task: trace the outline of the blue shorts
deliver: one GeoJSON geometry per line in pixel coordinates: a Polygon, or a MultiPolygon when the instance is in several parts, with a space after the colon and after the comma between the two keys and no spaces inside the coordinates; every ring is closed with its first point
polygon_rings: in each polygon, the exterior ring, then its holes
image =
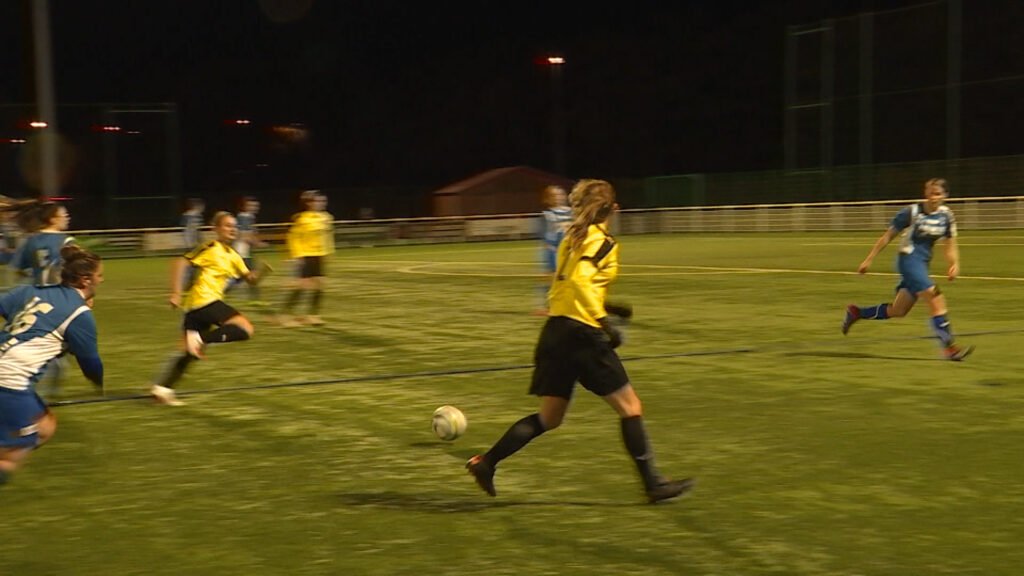
{"type": "Polygon", "coordinates": [[[541,249],[541,264],[544,272],[552,274],[556,271],[556,265],[557,251],[546,246],[541,249]]]}
{"type": "Polygon", "coordinates": [[[928,262],[912,256],[901,254],[897,260],[897,270],[901,276],[901,280],[896,289],[897,292],[902,289],[908,290],[911,294],[915,296],[920,292],[927,290],[935,285],[928,273],[928,262]]]}
{"type": "Polygon", "coordinates": [[[0,447],[7,448],[31,448],[37,445],[38,437],[36,422],[46,414],[47,408],[43,400],[32,390],[16,391],[0,387],[0,447]]]}

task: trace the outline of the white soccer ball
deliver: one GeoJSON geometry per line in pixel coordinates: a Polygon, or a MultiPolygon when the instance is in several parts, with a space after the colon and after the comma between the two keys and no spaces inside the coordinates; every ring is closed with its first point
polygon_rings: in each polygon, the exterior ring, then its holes
{"type": "Polygon", "coordinates": [[[432,427],[435,434],[442,440],[451,441],[456,439],[462,435],[466,430],[467,426],[467,420],[463,412],[453,406],[447,405],[438,408],[434,411],[432,421],[432,427]]]}

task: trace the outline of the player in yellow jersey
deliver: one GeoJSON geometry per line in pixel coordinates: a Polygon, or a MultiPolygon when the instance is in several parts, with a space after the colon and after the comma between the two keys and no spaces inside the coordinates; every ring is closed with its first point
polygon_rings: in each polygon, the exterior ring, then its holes
{"type": "Polygon", "coordinates": [[[236,218],[228,212],[218,212],[211,222],[216,238],[192,249],[172,263],[170,305],[184,311],[182,350],[172,358],[165,369],[153,382],[149,393],[159,402],[175,406],[183,404],[176,396],[174,386],[191,362],[202,358],[206,344],[246,340],[252,336],[254,329],[250,321],[223,300],[226,289],[233,279],[240,278],[250,283],[258,282],[262,273],[250,271],[232,245],[238,234],[236,218]],[[184,271],[190,265],[194,272],[191,286],[183,295],[184,271]]]}
{"type": "Polygon", "coordinates": [[[333,216],[326,211],[327,197],[317,190],[308,190],[302,193],[301,200],[304,210],[293,217],[292,224],[287,234],[287,244],[291,258],[295,261],[296,282],[284,301],[279,316],[279,321],[283,326],[292,327],[301,324],[320,325],[324,323],[319,314],[322,295],[322,279],[325,275],[325,257],[334,253],[333,216]],[[292,316],[292,310],[301,298],[304,292],[309,292],[309,302],[308,315],[297,319],[292,316]]]}
{"type": "Polygon", "coordinates": [[[479,485],[491,496],[495,496],[494,476],[497,465],[540,435],[559,426],[568,408],[576,382],[604,399],[620,416],[623,441],[642,478],[647,499],[652,503],[676,497],[690,490],[695,482],[691,479],[671,481],[658,474],[643,422],[641,403],[615,350],[621,343],[621,334],[609,318],[605,303],[608,287],[618,274],[618,244],[608,231],[608,220],[616,208],[614,188],[603,180],[582,180],[574,186],[569,198],[573,211],[573,220],[559,246],[554,280],[549,295],[549,314],[535,350],[535,363],[530,393],[540,397],[540,410],[514,423],[490,450],[469,460],[465,466],[479,485]]]}

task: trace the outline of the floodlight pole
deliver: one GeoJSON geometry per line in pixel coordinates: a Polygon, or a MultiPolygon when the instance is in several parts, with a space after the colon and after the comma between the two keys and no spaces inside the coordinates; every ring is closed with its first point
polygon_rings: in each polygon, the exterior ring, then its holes
{"type": "Polygon", "coordinates": [[[49,19],[48,0],[32,0],[32,14],[34,53],[36,99],[38,120],[45,123],[38,136],[41,146],[41,196],[52,197],[58,195],[57,158],[57,120],[53,79],[51,41],[49,19]]]}
{"type": "Polygon", "coordinates": [[[552,137],[553,167],[555,172],[560,175],[565,175],[565,147],[566,133],[564,115],[562,69],[565,64],[565,59],[560,56],[547,56],[546,61],[550,71],[551,89],[551,125],[552,137]]]}
{"type": "Polygon", "coordinates": [[[948,24],[947,59],[946,104],[946,154],[947,160],[953,160],[959,158],[961,153],[961,117],[960,113],[961,105],[960,85],[961,81],[962,37],[962,9],[961,0],[947,0],[947,20],[948,24]]]}

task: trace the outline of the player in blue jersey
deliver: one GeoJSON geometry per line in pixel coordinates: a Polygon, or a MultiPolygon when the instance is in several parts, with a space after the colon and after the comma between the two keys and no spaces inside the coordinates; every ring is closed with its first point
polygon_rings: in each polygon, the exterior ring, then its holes
{"type": "MultiPolygon", "coordinates": [[[[36,204],[20,219],[31,235],[17,248],[9,266],[22,275],[30,276],[33,284],[37,286],[50,286],[59,284],[61,280],[61,267],[63,263],[61,252],[64,247],[74,243],[74,239],[66,233],[70,223],[70,217],[66,208],[60,204],[48,201],[36,204]]],[[[38,390],[45,397],[53,396],[60,390],[67,363],[61,359],[56,359],[48,370],[44,381],[39,383],[38,390]]]]}
{"type": "Polygon", "coordinates": [[[888,229],[882,234],[858,268],[858,274],[866,273],[877,255],[898,235],[903,232],[896,264],[901,277],[893,302],[864,307],[851,304],[847,308],[842,326],[842,334],[847,334],[853,324],[859,320],[884,320],[906,316],[920,298],[930,307],[931,327],[942,345],[945,357],[954,361],[961,361],[973,351],[973,346],[960,346],[955,341],[947,314],[946,298],[929,275],[928,269],[934,246],[938,240],[944,239],[948,280],[953,281],[959,274],[959,255],[956,223],[953,211],[943,204],[948,196],[948,185],[945,179],[933,178],[924,183],[924,200],[902,209],[893,218],[888,229]]]}
{"type": "Polygon", "coordinates": [[[8,274],[14,272],[10,265],[18,248],[25,239],[25,229],[22,224],[33,230],[38,227],[38,210],[42,202],[37,199],[15,199],[0,195],[0,233],[2,237],[0,241],[0,275],[3,279],[1,284],[5,287],[16,282],[8,274]]]}
{"type": "Polygon", "coordinates": [[[543,208],[540,224],[540,233],[541,243],[540,258],[543,277],[543,281],[538,287],[540,306],[535,310],[534,315],[547,316],[547,297],[556,268],[556,259],[558,248],[572,220],[572,209],[567,205],[566,192],[562,187],[555,185],[545,187],[542,198],[543,208]]]}
{"type": "Polygon", "coordinates": [[[71,244],[63,248],[62,280],[60,284],[46,287],[20,286],[0,297],[0,315],[6,320],[0,334],[0,484],[5,483],[10,474],[22,464],[30,453],[51,438],[56,428],[56,418],[35,391],[35,385],[51,362],[66,352],[74,354],[85,377],[102,389],[103,381],[103,365],[98,352],[96,326],[91,307],[98,285],[103,282],[103,267],[100,257],[71,244]]]}
{"type": "MultiPolygon", "coordinates": [[[[186,202],[186,210],[182,213],[179,224],[182,230],[182,245],[185,252],[189,252],[201,244],[201,229],[203,222],[205,207],[205,202],[199,198],[189,198],[186,202]]],[[[183,269],[183,285],[186,287],[190,286],[193,280],[193,270],[190,266],[183,269]]]]}
{"type": "Polygon", "coordinates": [[[21,237],[21,233],[15,221],[13,212],[3,210],[0,214],[0,279],[0,287],[6,287],[11,284],[10,275],[10,269],[9,265],[18,246],[21,237]]]}
{"type": "MultiPolygon", "coordinates": [[[[257,270],[253,249],[264,244],[259,239],[255,223],[260,207],[260,202],[250,195],[241,200],[240,210],[236,215],[238,235],[233,246],[235,250],[242,258],[247,267],[251,270],[257,270]]],[[[260,289],[258,284],[249,284],[248,287],[251,304],[266,305],[260,299],[260,289]]],[[[238,279],[232,284],[232,288],[243,280],[238,279]]]]}
{"type": "Polygon", "coordinates": [[[182,214],[180,220],[180,225],[182,229],[182,235],[183,247],[186,252],[192,250],[200,244],[200,229],[203,224],[205,205],[204,200],[197,198],[190,198],[186,203],[186,209],[182,214]]]}
{"type": "Polygon", "coordinates": [[[62,204],[51,202],[40,203],[24,225],[30,236],[16,251],[11,260],[10,267],[25,275],[30,275],[34,284],[40,286],[57,285],[60,281],[60,272],[62,261],[60,254],[63,247],[73,242],[73,238],[66,233],[70,220],[69,212],[62,204]]]}

